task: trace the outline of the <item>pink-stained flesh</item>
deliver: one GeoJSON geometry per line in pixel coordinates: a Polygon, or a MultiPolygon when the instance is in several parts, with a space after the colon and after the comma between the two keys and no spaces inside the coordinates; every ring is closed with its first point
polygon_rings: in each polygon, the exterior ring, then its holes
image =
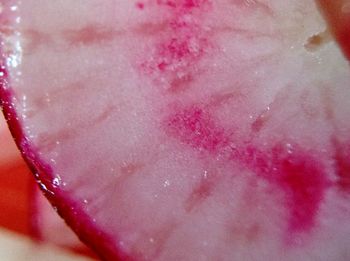
{"type": "MultiPolygon", "coordinates": [[[[325,172],[324,167],[312,153],[305,152],[300,148],[289,144],[289,148],[283,147],[283,144],[275,144],[274,147],[262,150],[249,144],[233,148],[229,144],[238,144],[238,141],[234,140],[225,134],[225,130],[211,121],[211,117],[200,108],[194,107],[177,112],[171,116],[165,124],[170,135],[194,148],[207,151],[213,156],[221,154],[226,154],[227,160],[233,163],[237,163],[251,170],[258,176],[262,177],[276,186],[285,193],[285,204],[289,210],[289,215],[288,220],[290,233],[301,231],[307,231],[312,229],[319,207],[322,202],[326,190],[330,184],[325,172]]],[[[342,163],[349,163],[345,158],[342,163]]]]}
{"type": "Polygon", "coordinates": [[[49,0],[0,1],[0,29],[2,61],[0,75],[0,100],[14,137],[41,188],[60,214],[84,242],[106,260],[263,260],[346,260],[350,258],[348,247],[350,240],[350,124],[348,120],[350,92],[349,42],[346,36],[346,18],[334,20],[339,10],[347,10],[341,0],[328,12],[320,12],[322,7],[331,6],[331,2],[306,0],[229,1],[221,0],[109,0],[61,1],[53,2],[49,0]]]}

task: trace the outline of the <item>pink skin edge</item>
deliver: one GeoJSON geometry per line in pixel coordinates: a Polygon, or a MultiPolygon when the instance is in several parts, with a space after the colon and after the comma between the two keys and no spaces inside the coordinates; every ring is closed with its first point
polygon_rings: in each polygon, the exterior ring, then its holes
{"type": "Polygon", "coordinates": [[[28,142],[24,134],[17,114],[11,101],[16,96],[9,89],[10,85],[10,81],[6,67],[4,64],[4,57],[1,57],[0,72],[4,75],[1,79],[0,84],[0,104],[12,135],[25,161],[34,175],[35,179],[41,189],[52,205],[56,208],[58,213],[79,237],[79,239],[92,249],[103,260],[115,260],[116,256],[122,260],[130,261],[135,260],[114,247],[113,240],[98,229],[88,217],[84,213],[80,207],[69,198],[65,197],[64,193],[61,192],[60,188],[55,188],[51,181],[52,171],[50,167],[44,164],[42,160],[36,155],[35,150],[28,142]]]}

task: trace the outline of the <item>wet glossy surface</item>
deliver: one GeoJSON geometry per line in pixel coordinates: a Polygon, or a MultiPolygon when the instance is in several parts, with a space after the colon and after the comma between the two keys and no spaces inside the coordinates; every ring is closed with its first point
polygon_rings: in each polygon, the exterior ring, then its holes
{"type": "Polygon", "coordinates": [[[273,260],[292,260],[298,255],[337,260],[348,255],[346,248],[350,226],[345,220],[350,216],[348,198],[350,125],[347,119],[350,75],[348,64],[313,1],[289,1],[287,5],[278,1],[194,1],[105,1],[103,5],[96,1],[75,2],[59,1],[54,3],[43,0],[24,3],[10,14],[18,17],[9,26],[14,31],[2,29],[5,35],[2,97],[5,113],[20,146],[44,191],[55,206],[80,236],[105,258],[114,260],[117,255],[136,260],[245,259],[258,260],[261,256],[273,260]],[[321,255],[316,249],[331,253],[334,247],[338,248],[335,256],[321,255]]]}

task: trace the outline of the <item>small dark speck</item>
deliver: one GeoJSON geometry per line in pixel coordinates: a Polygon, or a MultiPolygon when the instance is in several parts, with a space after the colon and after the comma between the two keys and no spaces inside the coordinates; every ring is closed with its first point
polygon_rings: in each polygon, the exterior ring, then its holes
{"type": "Polygon", "coordinates": [[[306,50],[312,52],[314,52],[318,50],[327,43],[331,40],[330,33],[327,31],[326,31],[313,35],[307,39],[307,41],[305,45],[304,45],[306,50]]]}

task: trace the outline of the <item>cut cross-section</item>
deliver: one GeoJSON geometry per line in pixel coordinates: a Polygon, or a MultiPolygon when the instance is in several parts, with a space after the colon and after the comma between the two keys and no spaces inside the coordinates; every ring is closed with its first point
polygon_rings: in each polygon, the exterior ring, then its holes
{"type": "Polygon", "coordinates": [[[116,0],[54,1],[46,0],[0,1],[1,62],[0,93],[1,105],[17,143],[44,193],[58,212],[85,243],[106,260],[277,260],[345,260],[349,258],[350,229],[349,174],[350,114],[350,69],[345,42],[338,35],[343,22],[334,22],[334,13],[322,13],[319,9],[330,4],[308,0],[268,1],[216,0],[116,0]]]}

